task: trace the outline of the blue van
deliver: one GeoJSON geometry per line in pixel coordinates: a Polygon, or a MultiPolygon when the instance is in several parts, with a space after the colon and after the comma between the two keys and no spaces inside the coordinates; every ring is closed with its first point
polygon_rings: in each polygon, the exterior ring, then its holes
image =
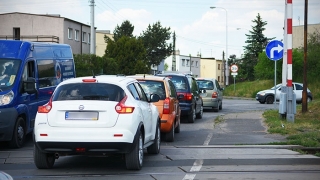
{"type": "Polygon", "coordinates": [[[11,40],[0,40],[0,141],[8,141],[13,148],[19,148],[23,146],[27,134],[32,132],[37,111],[38,106],[42,105],[48,102],[57,84],[58,84],[64,80],[75,77],[75,66],[72,51],[70,46],[65,44],[58,44],[38,42],[34,42],[11,40]]]}

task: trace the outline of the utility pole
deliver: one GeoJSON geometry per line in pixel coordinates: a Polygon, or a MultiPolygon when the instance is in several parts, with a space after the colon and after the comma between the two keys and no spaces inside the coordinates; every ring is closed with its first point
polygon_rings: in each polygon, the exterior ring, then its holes
{"type": "Polygon", "coordinates": [[[90,41],[91,39],[90,46],[90,54],[95,54],[95,34],[94,19],[94,8],[95,4],[94,0],[91,0],[89,1],[90,3],[89,7],[90,5],[91,17],[90,15],[91,21],[91,26],[90,41]]]}
{"type": "Polygon", "coordinates": [[[191,68],[191,64],[192,60],[191,54],[189,54],[190,60],[189,64],[190,66],[190,72],[192,72],[191,68]]]}
{"type": "Polygon", "coordinates": [[[304,24],[304,59],[303,76],[303,84],[302,101],[302,113],[306,113],[308,111],[307,100],[307,36],[308,18],[308,0],[305,0],[304,24]]]}
{"type": "Polygon", "coordinates": [[[173,49],[172,64],[172,71],[176,71],[176,51],[175,47],[176,41],[176,36],[174,31],[173,36],[173,49]]]}
{"type": "Polygon", "coordinates": [[[222,55],[222,77],[224,85],[225,88],[226,86],[226,79],[225,72],[226,74],[225,68],[226,70],[225,58],[225,54],[223,50],[222,55]]]}

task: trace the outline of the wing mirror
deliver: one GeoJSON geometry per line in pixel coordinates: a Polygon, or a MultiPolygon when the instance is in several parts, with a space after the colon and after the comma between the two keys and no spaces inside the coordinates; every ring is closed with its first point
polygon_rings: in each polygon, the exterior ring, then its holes
{"type": "Polygon", "coordinates": [[[24,86],[22,87],[24,87],[24,91],[28,93],[28,94],[32,94],[37,93],[36,85],[36,81],[35,78],[29,77],[28,77],[26,81],[23,81],[24,86]]]}
{"type": "Polygon", "coordinates": [[[150,97],[150,102],[158,102],[160,100],[160,96],[157,94],[151,94],[150,97]]]}

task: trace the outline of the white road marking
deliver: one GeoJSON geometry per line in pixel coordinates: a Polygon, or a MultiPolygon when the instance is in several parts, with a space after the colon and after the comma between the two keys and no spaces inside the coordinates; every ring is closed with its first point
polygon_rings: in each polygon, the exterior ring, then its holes
{"type": "MultiPolygon", "coordinates": [[[[191,166],[190,172],[199,172],[202,167],[203,161],[203,159],[197,159],[193,164],[192,168],[191,166]]],[[[196,174],[192,173],[193,174],[188,173],[184,176],[183,180],[193,180],[195,178],[196,174]]],[[[213,135],[213,133],[209,133],[203,145],[206,146],[208,146],[211,139],[213,135]]]]}

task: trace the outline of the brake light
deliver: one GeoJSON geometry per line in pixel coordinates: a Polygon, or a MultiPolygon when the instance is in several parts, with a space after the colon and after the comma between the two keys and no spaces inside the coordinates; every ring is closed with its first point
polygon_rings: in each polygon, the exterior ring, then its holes
{"type": "Polygon", "coordinates": [[[125,105],[125,101],[126,101],[128,97],[126,95],[115,107],[116,112],[120,114],[128,114],[133,112],[134,111],[134,107],[127,106],[125,105]]]}
{"type": "Polygon", "coordinates": [[[82,79],[82,82],[96,82],[96,79],[82,79]]]}
{"type": "Polygon", "coordinates": [[[192,93],[178,93],[178,96],[180,94],[184,95],[184,98],[180,100],[191,101],[192,99],[192,93]]]}
{"type": "Polygon", "coordinates": [[[192,100],[192,93],[186,93],[185,95],[185,99],[189,101],[192,100]]]}
{"type": "Polygon", "coordinates": [[[41,106],[38,106],[38,113],[49,113],[52,108],[52,97],[51,97],[48,103],[45,104],[41,106]]]}
{"type": "Polygon", "coordinates": [[[163,114],[169,114],[170,112],[170,100],[171,99],[167,98],[164,100],[163,109],[163,114]]]}
{"type": "Polygon", "coordinates": [[[213,92],[215,93],[212,93],[212,98],[217,98],[218,96],[217,92],[213,92]]]}

